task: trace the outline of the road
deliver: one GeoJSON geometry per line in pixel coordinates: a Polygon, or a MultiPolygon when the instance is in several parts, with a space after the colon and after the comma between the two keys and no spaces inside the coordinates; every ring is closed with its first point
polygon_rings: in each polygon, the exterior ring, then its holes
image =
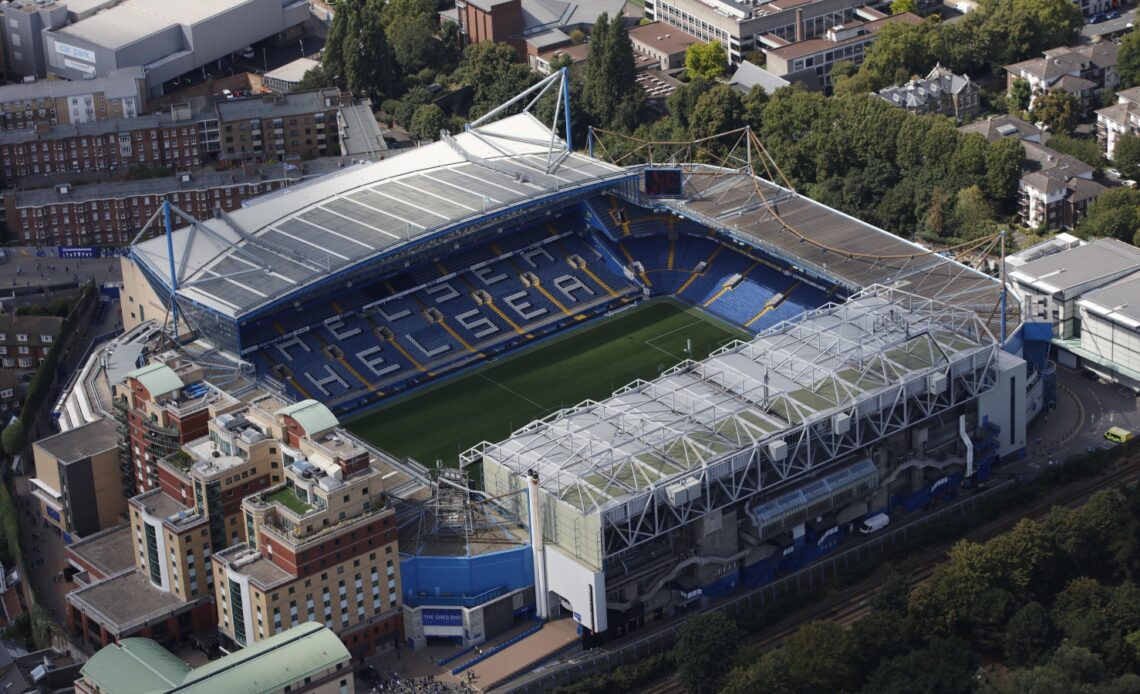
{"type": "Polygon", "coordinates": [[[1122,9],[1119,10],[1121,16],[1119,18],[1110,20],[1095,24],[1086,23],[1082,28],[1080,33],[1083,39],[1087,41],[1091,40],[1097,36],[1105,36],[1123,32],[1128,30],[1129,24],[1133,22],[1136,12],[1136,8],[1122,9]]]}

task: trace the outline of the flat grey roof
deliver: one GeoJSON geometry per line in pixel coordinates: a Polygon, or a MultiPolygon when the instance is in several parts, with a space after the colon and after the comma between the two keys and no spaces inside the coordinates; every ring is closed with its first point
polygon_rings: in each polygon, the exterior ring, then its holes
{"type": "Polygon", "coordinates": [[[315,67],[319,66],[319,62],[310,58],[303,57],[264,74],[262,79],[274,79],[292,83],[299,82],[307,72],[315,67]]]}
{"type": "Polygon", "coordinates": [[[151,621],[188,609],[211,596],[203,596],[189,602],[157,588],[141,573],[133,568],[67,594],[66,599],[88,615],[120,634],[130,631],[151,621]]]}
{"type": "Polygon", "coordinates": [[[1140,273],[1134,273],[1123,279],[1088,293],[1080,298],[1079,304],[1091,312],[1124,325],[1133,330],[1140,330],[1140,273]]]}
{"type": "Polygon", "coordinates": [[[296,165],[302,168],[295,172],[287,172],[282,164],[267,165],[248,175],[239,170],[223,171],[201,170],[193,172],[189,181],[184,182],[177,176],[131,181],[121,181],[82,185],[70,187],[66,194],[60,194],[55,187],[21,191],[15,193],[16,207],[34,207],[47,205],[148,195],[162,196],[174,193],[203,191],[215,188],[245,184],[255,184],[287,179],[294,181],[321,176],[344,168],[341,158],[324,158],[301,162],[296,165]]]}
{"type": "Polygon", "coordinates": [[[334,89],[311,90],[281,94],[270,94],[222,100],[217,102],[216,107],[219,119],[225,122],[247,119],[284,118],[335,110],[340,102],[340,91],[334,89]],[[329,107],[325,105],[325,97],[335,99],[329,107]]]}
{"type": "Polygon", "coordinates": [[[232,9],[259,0],[195,0],[191,2],[173,2],[169,0],[127,0],[117,6],[56,30],[54,34],[72,37],[112,51],[176,25],[193,25],[232,9]]]}
{"type": "Polygon", "coordinates": [[[103,92],[107,98],[121,98],[139,93],[137,81],[145,79],[145,69],[139,65],[110,71],[107,76],[89,80],[74,81],[53,79],[42,79],[34,82],[0,86],[0,103],[43,98],[63,98],[75,95],[103,92]]]}
{"type": "Polygon", "coordinates": [[[1140,269],[1140,249],[1113,238],[1100,238],[1073,249],[1056,253],[1020,266],[1010,272],[1010,278],[1050,294],[1063,293],[1098,280],[1111,281],[1122,274],[1140,269]]]}
{"type": "MultiPolygon", "coordinates": [[[[41,142],[70,137],[107,135],[147,128],[176,126],[196,128],[199,120],[217,119],[213,113],[193,110],[188,118],[173,118],[169,110],[140,115],[127,119],[115,119],[51,125],[45,132],[33,127],[14,130],[0,131],[0,144],[15,144],[41,142]]],[[[129,161],[123,166],[130,166],[129,161]]]]}
{"type": "Polygon", "coordinates": [[[42,439],[35,444],[64,464],[70,463],[109,450],[117,448],[119,440],[116,424],[110,419],[104,418],[76,428],[42,439]]]}
{"type": "Polygon", "coordinates": [[[131,536],[131,528],[129,523],[123,523],[80,540],[68,546],[66,550],[84,562],[96,568],[105,576],[118,573],[135,566],[134,545],[131,536]]]}
{"type": "Polygon", "coordinates": [[[371,100],[366,99],[342,106],[338,112],[338,134],[340,138],[342,155],[351,157],[360,156],[375,157],[388,149],[380,127],[372,110],[371,100]]]}
{"type": "MultiPolygon", "coordinates": [[[[174,232],[175,265],[180,268],[178,295],[235,318],[274,302],[303,287],[373,257],[413,244],[422,238],[522,203],[604,182],[616,182],[636,174],[579,154],[550,153],[551,131],[531,114],[522,113],[435,143],[262,198],[222,218],[209,219],[174,232]]],[[[166,238],[157,237],[132,246],[133,256],[157,278],[168,277],[170,270],[166,238]]]]}

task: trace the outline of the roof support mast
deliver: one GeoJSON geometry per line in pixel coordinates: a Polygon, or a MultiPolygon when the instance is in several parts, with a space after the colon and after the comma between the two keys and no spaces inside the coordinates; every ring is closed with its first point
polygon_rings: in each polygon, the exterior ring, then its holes
{"type": "Polygon", "coordinates": [[[171,220],[171,207],[169,199],[163,199],[163,214],[170,270],[171,287],[170,292],[170,305],[173,335],[176,342],[178,338],[176,293],[178,289],[178,278],[175,266],[175,259],[173,245],[173,236],[171,220]]]}

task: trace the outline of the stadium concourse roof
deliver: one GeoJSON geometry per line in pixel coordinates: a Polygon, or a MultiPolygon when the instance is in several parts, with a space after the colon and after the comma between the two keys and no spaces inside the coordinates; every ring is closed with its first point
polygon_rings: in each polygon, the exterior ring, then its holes
{"type": "MultiPolygon", "coordinates": [[[[579,154],[558,151],[559,142],[541,121],[525,112],[396,156],[363,166],[356,166],[262,197],[242,209],[177,230],[172,234],[179,296],[231,317],[242,316],[282,298],[293,291],[371,258],[524,202],[540,201],[543,197],[635,175],[623,169],[579,154]]],[[[164,235],[134,244],[133,255],[155,278],[169,286],[171,267],[164,235]]]]}
{"type": "MultiPolygon", "coordinates": [[[[875,285],[889,286],[923,297],[974,309],[998,334],[1000,283],[994,278],[943,255],[826,206],[796,192],[759,177],[751,177],[742,172],[701,165],[685,165],[685,196],[679,199],[652,201],[764,250],[798,268],[841,283],[851,292],[875,285]]],[[[1019,324],[1013,307],[1007,317],[1007,332],[1019,324]]]]}
{"type": "Polygon", "coordinates": [[[613,507],[674,477],[788,432],[801,424],[845,410],[885,389],[947,367],[952,363],[997,344],[995,338],[975,312],[882,287],[871,287],[840,305],[829,305],[795,321],[783,322],[747,342],[733,342],[700,362],[686,361],[651,382],[635,381],[602,402],[590,401],[560,411],[520,429],[498,444],[483,444],[463,455],[466,464],[489,458],[520,475],[534,468],[544,489],[587,514],[613,507]]]}

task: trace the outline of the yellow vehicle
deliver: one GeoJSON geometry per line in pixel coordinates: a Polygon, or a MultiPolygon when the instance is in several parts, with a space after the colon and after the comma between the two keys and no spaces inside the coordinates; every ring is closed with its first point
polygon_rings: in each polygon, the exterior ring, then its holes
{"type": "Polygon", "coordinates": [[[1113,426],[1106,431],[1104,436],[1106,440],[1116,443],[1125,443],[1133,438],[1132,432],[1117,426],[1113,426]]]}

